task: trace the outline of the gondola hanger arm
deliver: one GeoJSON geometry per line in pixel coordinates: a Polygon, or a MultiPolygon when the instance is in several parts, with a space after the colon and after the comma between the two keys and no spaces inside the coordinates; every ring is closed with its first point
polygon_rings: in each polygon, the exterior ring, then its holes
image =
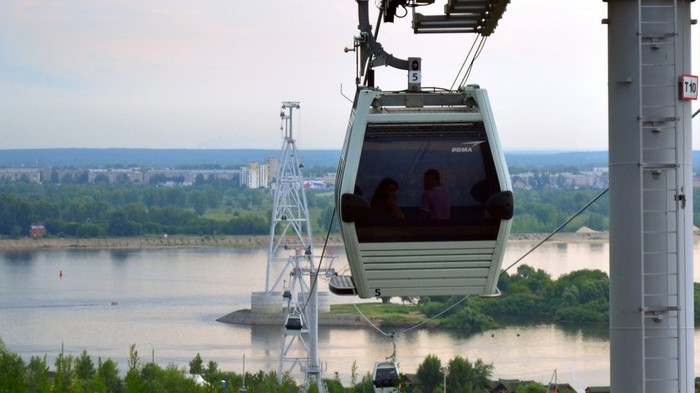
{"type": "Polygon", "coordinates": [[[364,76],[367,66],[371,68],[383,65],[403,70],[408,70],[409,63],[408,60],[397,58],[386,52],[381,44],[377,41],[373,32],[371,31],[372,27],[369,20],[369,0],[357,0],[358,8],[358,15],[360,35],[355,37],[355,46],[359,48],[360,52],[360,65],[361,67],[360,74],[364,76]]]}

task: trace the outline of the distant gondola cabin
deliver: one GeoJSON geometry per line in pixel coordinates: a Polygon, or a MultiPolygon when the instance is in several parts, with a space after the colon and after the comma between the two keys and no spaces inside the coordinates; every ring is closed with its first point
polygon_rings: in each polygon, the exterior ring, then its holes
{"type": "Polygon", "coordinates": [[[286,318],[285,325],[285,330],[287,335],[294,336],[298,336],[302,334],[308,332],[305,326],[302,318],[300,314],[291,314],[286,318]]]}
{"type": "Polygon", "coordinates": [[[393,362],[379,362],[375,364],[372,377],[373,379],[374,393],[398,393],[401,382],[401,376],[397,364],[393,362]]]}

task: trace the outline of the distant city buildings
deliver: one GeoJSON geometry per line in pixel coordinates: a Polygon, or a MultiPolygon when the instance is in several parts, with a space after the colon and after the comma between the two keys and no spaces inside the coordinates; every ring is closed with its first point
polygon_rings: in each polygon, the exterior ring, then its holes
{"type": "Polygon", "coordinates": [[[535,171],[516,174],[511,174],[511,181],[514,189],[552,188],[571,189],[585,188],[604,189],[609,186],[608,167],[596,167],[588,171],[582,171],[574,173],[570,172],[543,172],[535,171]]]}
{"type": "Polygon", "coordinates": [[[216,169],[151,169],[143,170],[135,168],[127,169],[87,169],[65,168],[61,169],[49,168],[0,168],[0,181],[7,181],[11,182],[20,181],[35,183],[95,183],[146,184],[191,185],[199,181],[224,180],[233,180],[239,177],[239,170],[216,169]]]}
{"type": "MultiPolygon", "coordinates": [[[[267,158],[264,163],[252,162],[238,169],[153,169],[125,168],[104,169],[46,168],[0,168],[0,181],[14,182],[19,181],[37,183],[50,182],[54,183],[139,184],[153,184],[173,186],[189,186],[203,181],[222,180],[237,182],[240,186],[251,189],[270,188],[279,172],[280,163],[278,158],[267,158]]],[[[529,189],[548,188],[571,189],[585,188],[604,189],[609,186],[608,167],[597,167],[590,170],[575,172],[556,172],[534,171],[511,174],[513,189],[529,189]]],[[[334,187],[336,173],[326,173],[305,177],[304,187],[308,189],[325,189],[334,187]]]]}
{"type": "Polygon", "coordinates": [[[16,181],[22,181],[36,183],[40,183],[42,180],[42,175],[41,177],[42,170],[38,168],[0,168],[0,180],[9,181],[13,182],[16,181]]]}
{"type": "Polygon", "coordinates": [[[198,181],[225,180],[233,180],[239,175],[237,170],[229,170],[219,169],[213,170],[191,169],[161,169],[157,170],[149,170],[143,173],[143,183],[161,183],[160,179],[164,178],[178,183],[184,185],[191,185],[197,183],[198,181]]]}
{"type": "Polygon", "coordinates": [[[51,182],[56,183],[77,183],[106,184],[110,183],[123,184],[151,184],[187,186],[202,181],[222,180],[233,181],[237,180],[239,185],[252,189],[263,188],[269,188],[279,170],[279,158],[269,158],[263,163],[252,162],[239,169],[151,169],[129,168],[104,168],[95,169],[73,168],[0,168],[0,181],[16,182],[21,181],[35,183],[51,182]]]}
{"type": "Polygon", "coordinates": [[[88,182],[91,183],[101,182],[114,183],[144,183],[144,173],[135,169],[90,169],[88,172],[88,182]]]}
{"type": "Polygon", "coordinates": [[[268,158],[263,165],[256,162],[252,162],[247,166],[240,168],[240,175],[239,184],[250,189],[265,188],[269,188],[271,183],[275,180],[275,176],[279,173],[279,159],[275,158],[268,158]]]}

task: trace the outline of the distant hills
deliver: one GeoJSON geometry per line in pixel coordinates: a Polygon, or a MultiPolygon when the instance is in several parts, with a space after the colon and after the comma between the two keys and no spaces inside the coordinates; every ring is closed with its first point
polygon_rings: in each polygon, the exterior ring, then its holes
{"type": "MultiPolygon", "coordinates": [[[[129,149],[123,148],[103,149],[81,148],[58,148],[54,149],[12,149],[0,150],[0,167],[35,167],[86,167],[99,168],[111,166],[168,168],[188,166],[217,165],[224,167],[235,167],[247,165],[251,162],[262,162],[269,157],[280,157],[282,151],[270,149],[129,149]]],[[[608,151],[576,152],[530,151],[506,152],[506,157],[509,167],[532,168],[540,168],[570,166],[583,167],[599,167],[608,165],[608,151]]],[[[336,167],[340,150],[299,150],[300,159],[306,167],[321,166],[336,167]]],[[[700,152],[693,152],[693,166],[700,169],[700,152]]]]}

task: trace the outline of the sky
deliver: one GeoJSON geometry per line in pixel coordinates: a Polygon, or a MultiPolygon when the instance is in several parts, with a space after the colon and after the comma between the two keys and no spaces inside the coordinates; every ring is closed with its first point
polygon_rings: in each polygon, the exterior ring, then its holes
{"type": "MultiPolygon", "coordinates": [[[[293,1],[273,0],[105,0],[3,0],[0,4],[0,149],[49,148],[187,148],[191,149],[280,148],[282,143],[280,108],[283,101],[299,101],[300,109],[294,111],[293,127],[298,149],[341,149],[355,87],[355,54],[344,50],[358,33],[357,5],[354,0],[293,1]]],[[[607,4],[599,0],[513,0],[473,67],[468,83],[487,89],[504,150],[565,150],[586,151],[607,150],[607,27],[600,22],[607,16],[607,4]]],[[[378,40],[388,52],[399,58],[422,57],[422,86],[451,87],[475,36],[471,34],[412,34],[409,16],[381,26],[378,40]]],[[[389,91],[406,88],[406,71],[384,68],[376,70],[376,85],[389,91]]],[[[371,22],[376,22],[375,1],[371,1],[371,22]]],[[[436,6],[443,7],[445,0],[436,0],[436,6]]],[[[697,40],[697,24],[693,29],[693,39],[697,40]]]]}

